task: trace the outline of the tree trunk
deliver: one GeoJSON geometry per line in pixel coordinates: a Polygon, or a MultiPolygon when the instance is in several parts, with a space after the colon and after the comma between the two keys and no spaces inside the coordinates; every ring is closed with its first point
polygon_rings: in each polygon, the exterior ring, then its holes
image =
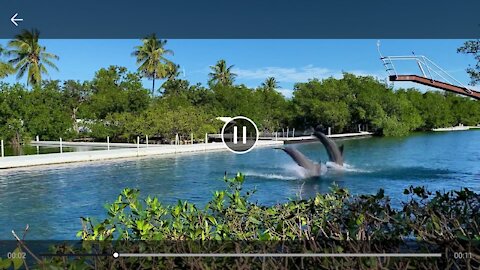
{"type": "Polygon", "coordinates": [[[14,133],[14,135],[11,139],[11,145],[14,147],[19,147],[21,144],[21,135],[19,131],[17,129],[14,133]]]}
{"type": "Polygon", "coordinates": [[[153,78],[152,92],[151,94],[153,98],[154,97],[155,85],[155,74],[153,78]]]}
{"type": "Polygon", "coordinates": [[[79,133],[79,129],[78,124],[76,118],[76,113],[78,109],[79,108],[73,108],[72,113],[72,117],[71,115],[73,122],[73,128],[75,132],[76,133],[78,134],[79,133]]]}

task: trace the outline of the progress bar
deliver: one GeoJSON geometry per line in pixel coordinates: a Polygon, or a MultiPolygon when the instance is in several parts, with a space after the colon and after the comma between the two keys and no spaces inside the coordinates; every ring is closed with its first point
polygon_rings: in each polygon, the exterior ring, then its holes
{"type": "Polygon", "coordinates": [[[397,257],[410,258],[419,257],[423,258],[434,257],[438,258],[443,256],[441,253],[118,253],[117,252],[113,253],[113,258],[126,257],[206,257],[210,258],[229,257],[239,258],[252,257],[343,257],[347,258],[358,257],[397,257]]]}

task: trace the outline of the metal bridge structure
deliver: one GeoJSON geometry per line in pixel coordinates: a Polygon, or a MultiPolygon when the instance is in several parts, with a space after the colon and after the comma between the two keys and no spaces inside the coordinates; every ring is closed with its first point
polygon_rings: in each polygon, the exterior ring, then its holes
{"type": "Polygon", "coordinates": [[[480,100],[480,92],[471,89],[456,79],[434,62],[427,57],[422,55],[394,56],[383,56],[380,50],[380,43],[377,43],[377,48],[380,55],[380,58],[391,82],[412,82],[432,87],[454,93],[480,100]],[[416,62],[421,74],[417,75],[413,74],[400,74],[395,65],[398,61],[412,61],[416,62]]]}

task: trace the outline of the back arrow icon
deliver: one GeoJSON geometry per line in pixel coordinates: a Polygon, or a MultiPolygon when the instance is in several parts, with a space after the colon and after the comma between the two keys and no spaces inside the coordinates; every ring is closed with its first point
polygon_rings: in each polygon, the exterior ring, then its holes
{"type": "Polygon", "coordinates": [[[19,13],[15,13],[11,18],[11,22],[16,26],[18,26],[18,23],[16,23],[24,20],[20,18],[17,18],[18,14],[19,13]]]}

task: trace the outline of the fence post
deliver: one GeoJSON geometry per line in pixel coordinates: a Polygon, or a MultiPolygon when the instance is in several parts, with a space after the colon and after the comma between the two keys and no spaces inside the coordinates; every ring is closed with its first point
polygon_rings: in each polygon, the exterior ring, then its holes
{"type": "Polygon", "coordinates": [[[328,135],[331,135],[331,127],[328,127],[328,135]]]}
{"type": "Polygon", "coordinates": [[[1,140],[1,156],[3,159],[4,155],[4,142],[5,141],[1,140]]]}
{"type": "Polygon", "coordinates": [[[149,143],[149,139],[147,134],[146,136],[146,148],[148,148],[149,143]]]}
{"type": "Polygon", "coordinates": [[[39,142],[39,137],[40,136],[36,135],[36,141],[39,142]]]}
{"type": "Polygon", "coordinates": [[[137,138],[137,156],[139,156],[139,151],[140,143],[140,139],[138,135],[137,138]]]}
{"type": "Polygon", "coordinates": [[[293,132],[292,137],[295,137],[295,128],[293,128],[293,132]]]}
{"type": "Polygon", "coordinates": [[[191,144],[193,145],[194,144],[193,137],[193,133],[191,133],[191,144]]]}
{"type": "Polygon", "coordinates": [[[62,139],[61,137],[59,142],[60,144],[60,153],[63,153],[63,146],[62,139]]]}
{"type": "Polygon", "coordinates": [[[208,133],[205,133],[205,142],[207,145],[208,141],[208,133]]]}
{"type": "Polygon", "coordinates": [[[179,138],[178,133],[176,133],[175,140],[175,145],[179,145],[179,138]]]}
{"type": "Polygon", "coordinates": [[[110,150],[110,143],[109,136],[107,136],[107,150],[110,150]]]}

